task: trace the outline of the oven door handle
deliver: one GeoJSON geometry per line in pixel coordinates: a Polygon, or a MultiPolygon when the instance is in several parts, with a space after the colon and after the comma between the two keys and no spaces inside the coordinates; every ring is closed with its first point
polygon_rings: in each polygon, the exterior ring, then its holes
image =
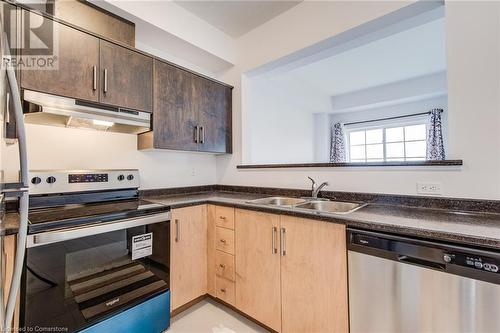
{"type": "Polygon", "coordinates": [[[171,218],[171,211],[149,215],[138,218],[127,219],[119,222],[112,222],[88,226],[71,228],[54,231],[50,231],[36,234],[28,235],[27,242],[27,248],[35,247],[74,239],[120,230],[157,223],[169,221],[171,218]]]}

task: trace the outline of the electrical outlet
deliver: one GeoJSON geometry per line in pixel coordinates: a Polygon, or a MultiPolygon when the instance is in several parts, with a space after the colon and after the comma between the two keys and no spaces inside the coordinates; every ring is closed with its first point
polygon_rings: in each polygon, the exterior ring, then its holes
{"type": "Polygon", "coordinates": [[[196,175],[196,171],[195,168],[192,168],[191,171],[191,176],[195,176],[196,175]]]}
{"type": "Polygon", "coordinates": [[[442,193],[442,184],[440,183],[426,182],[417,182],[417,193],[420,194],[426,194],[441,195],[442,193]]]}

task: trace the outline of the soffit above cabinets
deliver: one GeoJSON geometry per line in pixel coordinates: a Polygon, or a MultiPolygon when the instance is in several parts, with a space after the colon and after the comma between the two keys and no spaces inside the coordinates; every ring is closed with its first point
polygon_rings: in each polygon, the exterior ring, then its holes
{"type": "Polygon", "coordinates": [[[302,0],[298,1],[275,1],[271,0],[261,1],[247,1],[243,0],[229,1],[197,1],[175,0],[175,3],[232,37],[237,38],[277,16],[302,2],[302,0]]]}

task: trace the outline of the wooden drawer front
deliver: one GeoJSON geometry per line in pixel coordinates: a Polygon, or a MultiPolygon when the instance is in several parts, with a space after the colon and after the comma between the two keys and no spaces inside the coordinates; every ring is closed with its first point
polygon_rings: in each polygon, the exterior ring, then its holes
{"type": "Polygon", "coordinates": [[[218,298],[224,301],[229,304],[234,305],[235,301],[235,282],[222,278],[218,276],[217,275],[216,282],[216,292],[217,298],[218,298]]]}
{"type": "Polygon", "coordinates": [[[216,206],[215,210],[216,214],[216,224],[217,226],[226,228],[234,230],[234,208],[230,207],[216,206]]]}
{"type": "Polygon", "coordinates": [[[220,251],[216,251],[215,269],[217,275],[226,279],[233,281],[235,281],[234,257],[235,256],[220,251]]]}
{"type": "Polygon", "coordinates": [[[216,227],[216,240],[215,238],[216,245],[216,249],[227,253],[230,254],[234,255],[234,231],[229,229],[218,227],[216,227]]]}

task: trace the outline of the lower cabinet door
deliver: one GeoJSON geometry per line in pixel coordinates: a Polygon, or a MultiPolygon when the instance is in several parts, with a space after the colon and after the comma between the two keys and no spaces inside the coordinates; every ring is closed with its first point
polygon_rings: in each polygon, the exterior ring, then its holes
{"type": "Polygon", "coordinates": [[[280,216],[276,215],[237,209],[235,213],[235,258],[236,280],[236,295],[235,306],[241,311],[276,331],[281,331],[281,310],[280,279],[280,256],[279,251],[274,251],[277,245],[280,216]]]}
{"type": "Polygon", "coordinates": [[[206,205],[201,205],[176,209],[172,210],[171,231],[170,279],[171,295],[171,310],[174,310],[187,303],[207,293],[207,209],[206,205]]]}
{"type": "Polygon", "coordinates": [[[322,222],[287,216],[281,216],[281,237],[285,252],[281,259],[281,267],[282,333],[295,333],[330,332],[339,333],[348,332],[346,234],[345,225],[322,222]]]}

